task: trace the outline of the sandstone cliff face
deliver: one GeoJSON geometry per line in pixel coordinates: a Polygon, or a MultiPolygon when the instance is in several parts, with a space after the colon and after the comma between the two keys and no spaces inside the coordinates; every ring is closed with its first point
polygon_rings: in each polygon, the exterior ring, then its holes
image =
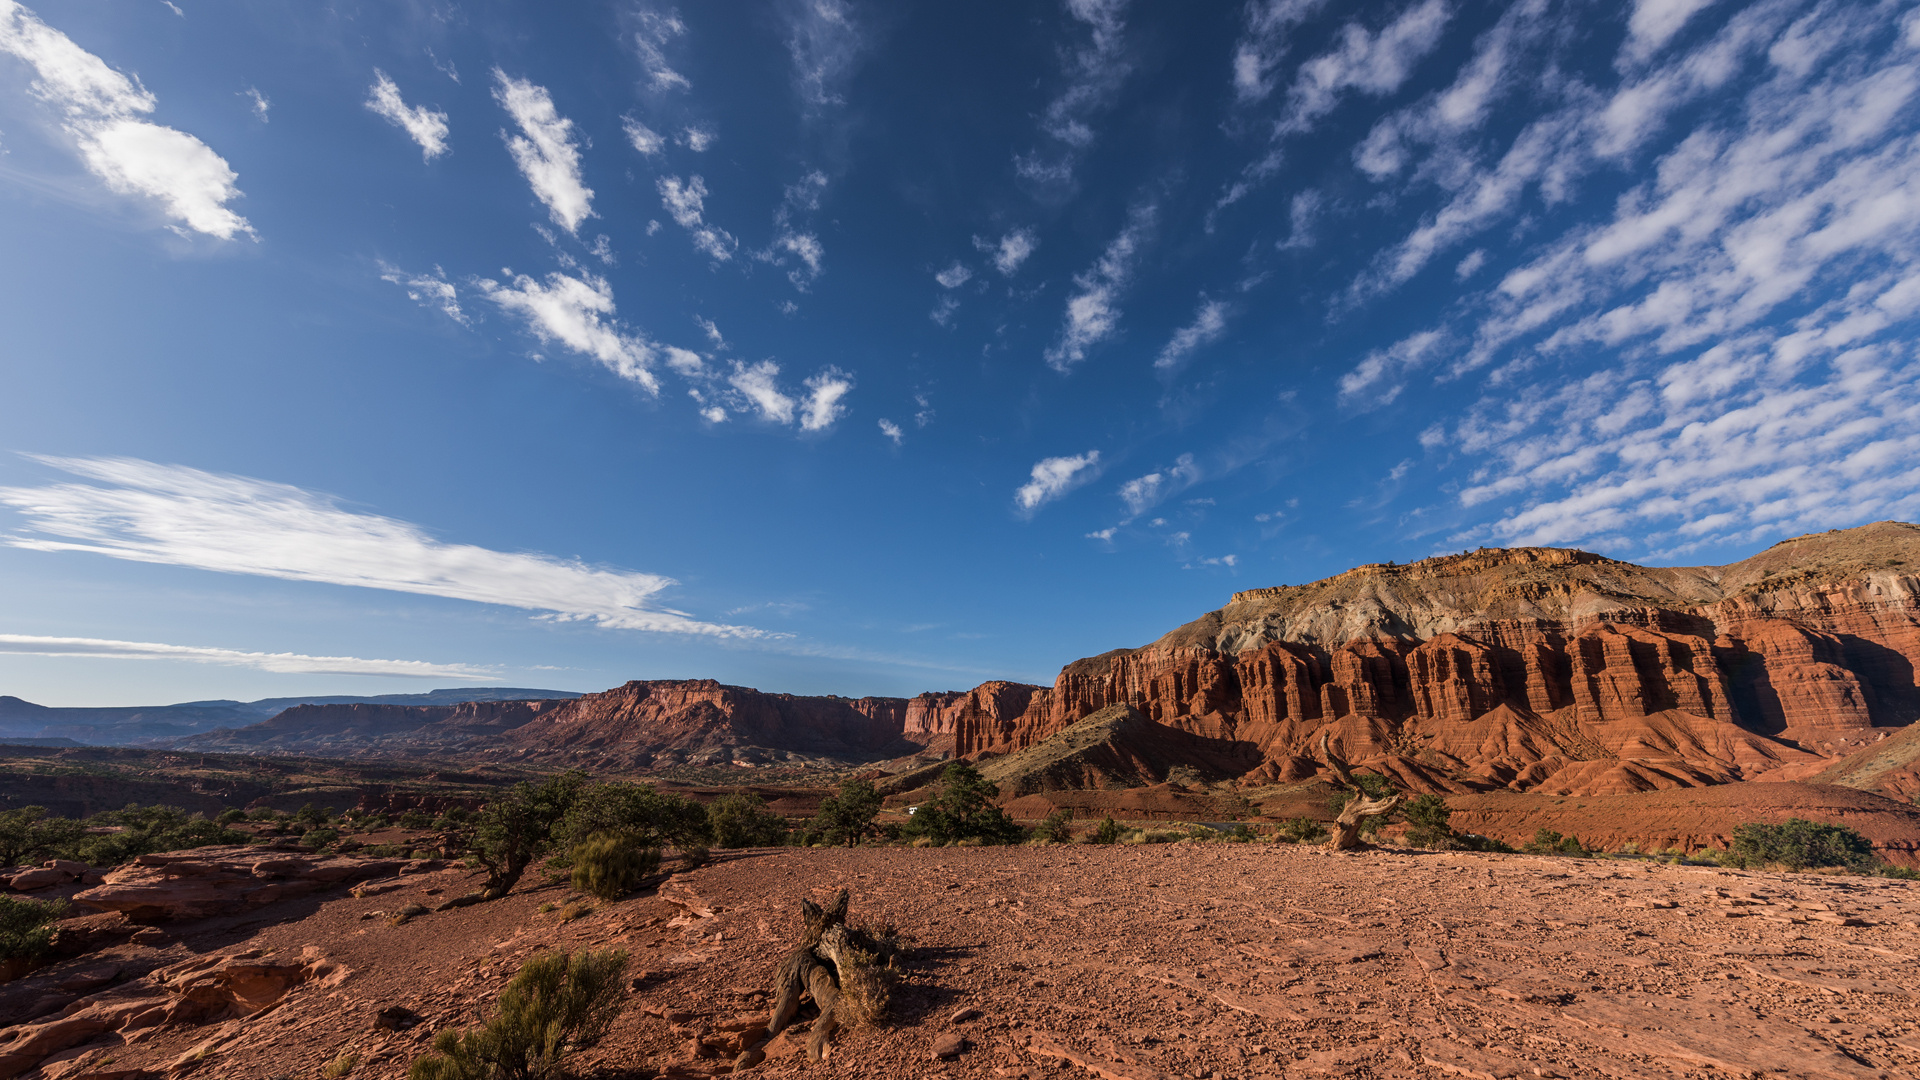
{"type": "Polygon", "coordinates": [[[1648,568],[1563,549],[1489,549],[1410,564],[1368,566],[1310,585],[1253,590],[1144,648],[1111,652],[1066,666],[1051,689],[1029,694],[1025,709],[962,709],[955,717],[956,752],[974,755],[1024,750],[1109,705],[1130,704],[1155,721],[1191,734],[1257,748],[1265,762],[1248,781],[1290,780],[1313,774],[1312,748],[1323,730],[1341,752],[1420,790],[1636,791],[1760,778],[1801,779],[1920,717],[1920,605],[1920,527],[1882,523],[1788,541],[1727,567],[1648,568]]]}
{"type": "Polygon", "coordinates": [[[779,759],[782,754],[864,757],[916,748],[904,740],[910,704],[906,699],[811,697],[767,693],[708,680],[634,681],[608,691],[564,702],[506,736],[521,758],[606,767],[658,767],[677,764],[755,764],[779,759]]]}
{"type": "Polygon", "coordinates": [[[512,730],[563,704],[560,700],[471,702],[452,706],[411,706],[361,703],[293,706],[262,722],[237,729],[220,729],[178,741],[175,749],[199,752],[249,752],[377,754],[425,753],[480,749],[493,737],[512,730]]]}

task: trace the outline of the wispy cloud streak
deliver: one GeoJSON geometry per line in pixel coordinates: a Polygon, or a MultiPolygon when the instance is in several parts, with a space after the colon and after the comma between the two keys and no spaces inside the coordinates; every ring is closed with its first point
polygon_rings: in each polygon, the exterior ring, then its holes
{"type": "Polygon", "coordinates": [[[36,461],[94,482],[0,488],[0,502],[23,517],[24,528],[0,540],[12,548],[49,552],[84,552],[137,562],[449,598],[536,611],[551,619],[592,621],[607,627],[722,637],[758,637],[759,630],[704,622],[658,604],[656,597],[676,582],[660,575],[592,566],[539,554],[506,552],[437,540],[415,524],[342,509],[331,499],[289,485],[126,458],[34,457],[36,461]]]}
{"type": "Polygon", "coordinates": [[[502,677],[489,670],[461,664],[438,664],[424,661],[379,659],[249,651],[220,648],[90,638],[0,634],[0,654],[58,657],[144,660],[167,660],[250,668],[274,673],[401,677],[442,679],[449,678],[496,681],[502,677]]]}

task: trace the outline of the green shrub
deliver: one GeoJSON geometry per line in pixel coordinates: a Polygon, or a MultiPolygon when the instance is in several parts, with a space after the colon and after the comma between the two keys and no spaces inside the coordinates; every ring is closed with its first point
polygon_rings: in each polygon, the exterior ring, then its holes
{"type": "Polygon", "coordinates": [[[1118,842],[1124,831],[1123,827],[1110,815],[1103,818],[1089,837],[1090,842],[1101,844],[1113,844],[1118,842]]]}
{"type": "Polygon", "coordinates": [[[0,866],[38,864],[46,859],[71,853],[86,837],[86,827],[80,822],[62,818],[48,818],[46,808],[36,805],[0,812],[0,866]]]}
{"type": "Polygon", "coordinates": [[[1302,816],[1289,819],[1281,825],[1276,835],[1282,841],[1292,843],[1317,842],[1326,838],[1327,830],[1318,822],[1302,816]]]}
{"type": "Polygon", "coordinates": [[[609,1031],[623,1004],[622,976],[629,959],[623,950],[546,953],[527,962],[500,995],[495,1016],[482,1027],[462,1032],[444,1028],[434,1039],[434,1054],[416,1060],[407,1073],[408,1080],[545,1080],[563,1075],[564,1059],[574,1051],[593,1044],[609,1031]]]}
{"type": "Polygon", "coordinates": [[[1792,818],[1781,824],[1747,823],[1735,829],[1731,852],[1742,865],[1757,866],[1781,865],[1793,870],[1803,870],[1816,867],[1844,867],[1857,870],[1870,870],[1878,861],[1868,840],[1855,830],[1845,826],[1817,823],[1798,818],[1792,818]]]}
{"type": "Polygon", "coordinates": [[[418,809],[409,809],[399,815],[398,822],[401,827],[413,830],[420,830],[428,828],[433,824],[433,817],[418,809]]]}
{"type": "MultiPolygon", "coordinates": [[[[538,786],[524,780],[488,805],[474,819],[473,826],[462,839],[472,858],[488,871],[488,879],[481,891],[484,899],[496,899],[507,895],[533,861],[549,853],[554,846],[557,827],[576,807],[587,778],[583,772],[569,771],[548,778],[538,786]]],[[[597,832],[620,833],[618,826],[578,832],[576,839],[583,842],[597,832]]]]}
{"type": "Polygon", "coordinates": [[[1456,846],[1456,835],[1450,825],[1451,810],[1443,797],[1433,794],[1422,794],[1403,805],[1401,812],[1409,826],[1406,837],[1410,844],[1421,848],[1450,849],[1456,846]]]}
{"type": "Polygon", "coordinates": [[[838,793],[823,800],[811,826],[825,837],[827,842],[852,847],[873,830],[873,822],[882,805],[882,799],[870,781],[856,779],[843,782],[838,793]]]}
{"type": "Polygon", "coordinates": [[[985,779],[969,761],[955,760],[942,772],[940,789],[933,799],[919,806],[905,831],[908,835],[928,837],[937,843],[971,840],[991,844],[1018,843],[1023,837],[1023,830],[993,801],[999,794],[998,787],[985,779]]]}
{"type": "Polygon", "coordinates": [[[0,896],[0,961],[22,958],[34,958],[44,954],[51,945],[53,933],[51,924],[63,914],[67,904],[61,900],[46,901],[0,896]]]}
{"type": "Polygon", "coordinates": [[[641,847],[686,847],[707,844],[711,839],[707,810],[683,795],[660,792],[648,785],[627,782],[585,783],[585,774],[575,773],[580,782],[565,811],[557,820],[553,830],[554,841],[563,851],[600,832],[631,836],[641,847]]]}
{"type": "Polygon", "coordinates": [[[310,848],[317,850],[335,843],[340,840],[341,835],[338,830],[328,827],[309,829],[301,838],[302,844],[310,848]]]}
{"type": "Polygon", "coordinates": [[[1070,827],[1071,813],[1064,809],[1056,809],[1038,824],[1034,830],[1034,838],[1059,843],[1071,842],[1072,834],[1070,827]]]}
{"type": "Polygon", "coordinates": [[[316,827],[328,824],[335,817],[331,807],[320,807],[309,801],[293,814],[292,821],[312,827],[316,827]]]}
{"type": "Polygon", "coordinates": [[[246,819],[246,812],[237,808],[228,808],[220,813],[215,819],[216,823],[223,825],[230,825],[246,819]]]}
{"type": "Polygon", "coordinates": [[[574,888],[608,901],[616,900],[635,891],[647,877],[657,871],[661,860],[659,848],[643,848],[635,845],[630,837],[602,834],[573,848],[571,882],[574,888]]]}
{"type": "Polygon", "coordinates": [[[787,833],[786,821],[768,808],[764,799],[753,793],[741,791],[721,796],[708,806],[706,811],[714,846],[726,849],[778,845],[785,841],[787,833]]]}
{"type": "Polygon", "coordinates": [[[1592,853],[1577,837],[1565,836],[1555,831],[1542,827],[1536,831],[1534,836],[1521,850],[1527,854],[1544,855],[1564,855],[1578,857],[1587,857],[1592,853]]]}

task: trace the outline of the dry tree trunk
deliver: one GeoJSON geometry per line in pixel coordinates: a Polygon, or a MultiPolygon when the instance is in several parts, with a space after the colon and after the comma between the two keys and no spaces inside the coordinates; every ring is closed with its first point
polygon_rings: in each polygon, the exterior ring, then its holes
{"type": "Polygon", "coordinates": [[[766,1046],[788,1026],[801,1009],[801,997],[811,997],[821,1010],[806,1044],[806,1057],[818,1062],[835,1024],[835,1006],[839,1000],[839,986],[833,982],[833,970],[819,962],[832,956],[838,945],[824,945],[825,940],[847,941],[847,890],[839,890],[824,908],[809,899],[801,900],[801,943],[781,959],[779,968],[774,970],[774,1011],[766,1024],[766,1036],[733,1059],[733,1072],[740,1072],[766,1061],[766,1046]]]}
{"type": "Polygon", "coordinates": [[[1359,837],[1363,819],[1392,813],[1403,797],[1398,793],[1382,799],[1374,799],[1367,795],[1354,780],[1345,762],[1330,750],[1328,734],[1323,733],[1320,747],[1323,758],[1338,781],[1353,792],[1353,796],[1344,807],[1333,824],[1326,849],[1332,851],[1354,850],[1365,846],[1359,837]]]}

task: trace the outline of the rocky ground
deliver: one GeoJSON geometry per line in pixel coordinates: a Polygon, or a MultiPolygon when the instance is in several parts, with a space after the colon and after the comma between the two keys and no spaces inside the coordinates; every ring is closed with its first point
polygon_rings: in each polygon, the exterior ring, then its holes
{"type": "Polygon", "coordinates": [[[776,849],[729,854],[634,897],[566,920],[570,889],[534,878],[507,900],[391,921],[407,903],[430,907],[474,884],[465,870],[422,870],[200,921],[168,923],[0,988],[0,1064],[63,1017],[112,1014],[112,1002],[163,1002],[173,1013],[120,1005],[134,1020],[65,1046],[27,1075],[59,1080],[189,1076],[211,1080],[306,1079],[352,1057],[351,1078],[399,1078],[439,1028],[476,1022],[523,959],[548,948],[621,947],[632,953],[630,1004],[609,1039],[579,1059],[583,1076],[709,1075],[724,1072],[744,1029],[763,1019],[769,972],[798,929],[798,900],[851,889],[853,922],[894,922],[913,939],[892,1026],[837,1034],[827,1063],[808,1065],[796,1039],[777,1039],[760,1074],[856,1077],[1393,1077],[1647,1077],[1753,1075],[1855,1078],[1920,1076],[1920,882],[1747,872],[1624,861],[1396,851],[1337,856],[1285,845],[1185,844],[1126,847],[776,849]],[[422,1019],[403,1031],[378,1027],[380,1012],[400,1008],[422,1019]]]}

